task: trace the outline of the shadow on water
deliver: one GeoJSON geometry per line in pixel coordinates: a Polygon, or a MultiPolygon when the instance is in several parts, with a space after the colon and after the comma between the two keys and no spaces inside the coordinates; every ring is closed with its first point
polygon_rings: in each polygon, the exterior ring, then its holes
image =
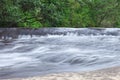
{"type": "Polygon", "coordinates": [[[45,36],[49,34],[50,35],[66,35],[70,33],[76,34],[79,35],[111,35],[116,36],[120,35],[120,29],[116,28],[115,29],[111,28],[109,32],[109,29],[106,30],[105,28],[46,28],[34,29],[20,28],[0,28],[0,39],[6,40],[9,39],[14,39],[18,38],[19,35],[30,35],[32,38],[32,34],[33,35],[45,36]]]}

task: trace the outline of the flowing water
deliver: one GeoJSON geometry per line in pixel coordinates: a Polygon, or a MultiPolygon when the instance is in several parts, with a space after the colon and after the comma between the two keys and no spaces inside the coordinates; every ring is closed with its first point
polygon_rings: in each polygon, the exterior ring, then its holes
{"type": "Polygon", "coordinates": [[[50,28],[43,28],[45,29],[35,30],[31,30],[27,31],[26,28],[24,31],[17,29],[2,29],[0,35],[1,33],[0,46],[0,79],[10,78],[21,77],[26,77],[38,75],[43,75],[52,73],[65,72],[72,72],[89,71],[104,68],[115,66],[120,66],[120,29],[114,29],[110,28],[106,29],[90,29],[84,28],[86,29],[80,28],[81,29],[77,28],[78,29],[72,28],[54,28],[48,29],[50,28]],[[10,32],[8,34],[8,31],[12,31],[10,32]],[[18,37],[13,37],[13,36],[17,36],[18,37]]]}

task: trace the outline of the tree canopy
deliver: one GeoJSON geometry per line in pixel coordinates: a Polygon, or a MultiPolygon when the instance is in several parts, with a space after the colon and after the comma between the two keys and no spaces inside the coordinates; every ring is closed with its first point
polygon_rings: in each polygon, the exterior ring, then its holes
{"type": "Polygon", "coordinates": [[[120,27],[120,0],[0,0],[0,27],[22,27],[31,28],[48,27],[120,27]]]}

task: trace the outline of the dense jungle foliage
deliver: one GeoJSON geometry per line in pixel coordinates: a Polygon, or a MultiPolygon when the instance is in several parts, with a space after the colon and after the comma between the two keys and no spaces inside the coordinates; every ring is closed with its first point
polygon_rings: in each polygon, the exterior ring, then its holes
{"type": "Polygon", "coordinates": [[[0,27],[22,27],[31,28],[48,27],[120,27],[120,0],[0,0],[0,27]]]}

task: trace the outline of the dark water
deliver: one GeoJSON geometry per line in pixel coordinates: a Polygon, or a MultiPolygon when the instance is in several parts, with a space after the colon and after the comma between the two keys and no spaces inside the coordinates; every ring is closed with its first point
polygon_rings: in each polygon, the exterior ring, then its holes
{"type": "Polygon", "coordinates": [[[64,72],[74,72],[87,71],[116,66],[120,66],[120,29],[82,29],[68,28],[70,29],[64,28],[54,28],[50,29],[48,28],[44,28],[46,29],[34,30],[28,30],[27,32],[27,29],[23,30],[12,29],[2,29],[0,30],[1,34],[0,45],[0,79],[10,78],[19,77],[25,77],[37,75],[43,75],[51,73],[64,72]],[[11,30],[11,32],[7,32],[10,31],[11,30]]]}

